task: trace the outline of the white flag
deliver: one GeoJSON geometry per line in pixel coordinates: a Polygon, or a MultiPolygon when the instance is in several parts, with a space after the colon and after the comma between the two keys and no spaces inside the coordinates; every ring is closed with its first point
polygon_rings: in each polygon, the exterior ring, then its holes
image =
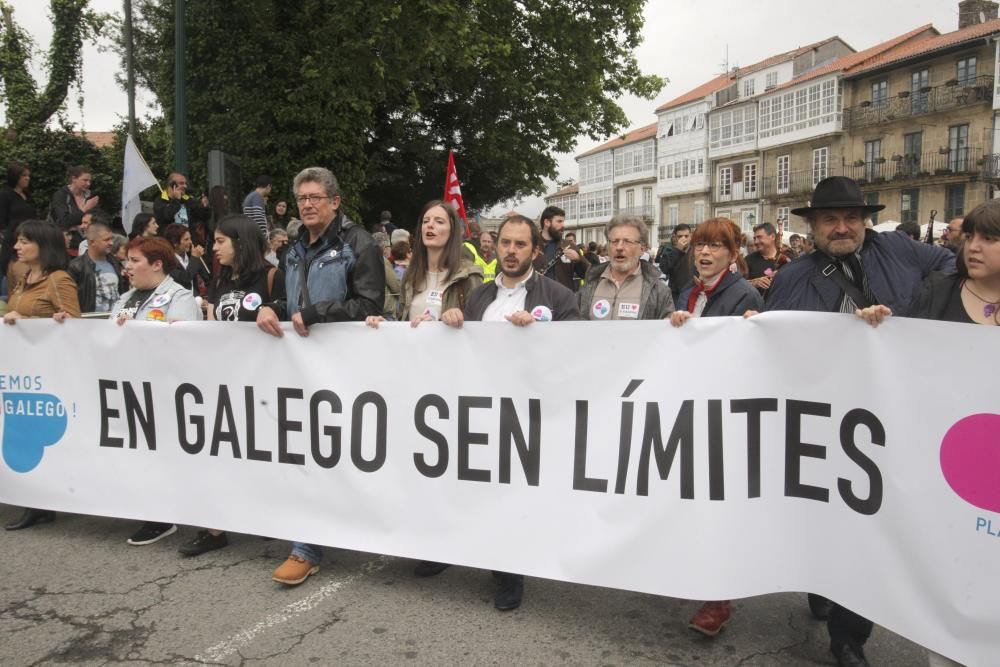
{"type": "Polygon", "coordinates": [[[131,135],[127,135],[127,139],[124,156],[124,168],[122,186],[122,222],[127,233],[131,233],[134,216],[141,212],[141,207],[139,196],[142,191],[154,185],[158,185],[158,181],[137,149],[131,135]]]}

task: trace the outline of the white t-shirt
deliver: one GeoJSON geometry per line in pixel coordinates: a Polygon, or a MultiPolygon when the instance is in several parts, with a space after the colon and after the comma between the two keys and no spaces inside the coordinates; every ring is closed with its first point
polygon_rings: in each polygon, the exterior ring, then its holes
{"type": "Polygon", "coordinates": [[[512,288],[505,287],[503,282],[504,274],[498,274],[495,283],[497,287],[497,293],[495,299],[486,309],[483,314],[482,321],[506,321],[506,316],[525,309],[526,292],[526,284],[533,274],[533,270],[529,270],[526,276],[512,288]]]}

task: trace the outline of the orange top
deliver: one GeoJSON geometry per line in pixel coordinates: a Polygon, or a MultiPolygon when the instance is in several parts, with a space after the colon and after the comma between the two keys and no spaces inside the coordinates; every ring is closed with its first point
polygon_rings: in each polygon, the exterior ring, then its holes
{"type": "Polygon", "coordinates": [[[66,271],[57,270],[30,284],[22,277],[17,281],[8,298],[8,312],[15,311],[24,317],[51,318],[55,312],[64,311],[72,317],[81,317],[76,283],[66,271]]]}

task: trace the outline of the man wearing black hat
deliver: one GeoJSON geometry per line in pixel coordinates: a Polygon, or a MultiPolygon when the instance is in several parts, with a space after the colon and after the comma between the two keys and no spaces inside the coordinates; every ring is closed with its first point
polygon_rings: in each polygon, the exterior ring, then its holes
{"type": "Polygon", "coordinates": [[[924,278],[932,271],[955,272],[954,256],[945,249],[915,242],[900,234],[880,234],[865,228],[871,213],[884,209],[884,205],[870,205],[865,202],[858,183],[846,177],[836,176],[822,180],[816,187],[810,205],[791,211],[807,220],[815,240],[816,252],[799,261],[793,262],[777,273],[765,300],[765,310],[794,310],[853,313],[856,309],[878,304],[886,306],[896,315],[905,315],[924,278]]]}
{"type": "MultiPolygon", "coordinates": [[[[807,220],[815,240],[815,251],[787,265],[776,274],[765,301],[765,310],[787,310],[853,313],[858,309],[878,304],[887,307],[895,315],[906,315],[911,302],[920,289],[924,278],[933,271],[955,272],[954,255],[943,248],[919,243],[901,234],[880,234],[866,228],[866,221],[873,212],[881,210],[884,206],[867,204],[857,183],[846,177],[834,176],[817,183],[810,206],[791,211],[807,220]]],[[[874,628],[872,622],[847,609],[820,596],[809,595],[809,604],[815,616],[827,619],[832,651],[841,666],[867,666],[862,647],[874,628]]]]}

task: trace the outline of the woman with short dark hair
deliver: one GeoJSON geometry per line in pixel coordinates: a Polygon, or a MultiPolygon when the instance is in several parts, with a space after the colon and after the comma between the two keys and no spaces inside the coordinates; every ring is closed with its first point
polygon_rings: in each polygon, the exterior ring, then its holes
{"type": "Polygon", "coordinates": [[[194,244],[190,230],[186,226],[172,222],[164,230],[162,235],[174,248],[178,266],[171,274],[175,281],[197,294],[204,294],[203,288],[207,286],[211,280],[211,274],[203,259],[205,251],[202,246],[194,244]]]}
{"type": "MultiPolygon", "coordinates": [[[[80,317],[80,310],[75,282],[66,271],[68,261],[62,232],[52,224],[36,220],[29,220],[21,223],[16,230],[15,250],[18,261],[11,264],[8,278],[12,286],[8,303],[8,310],[3,317],[4,324],[13,325],[22,318],[51,318],[61,322],[70,317],[80,317]]],[[[5,526],[6,530],[18,530],[28,528],[38,523],[54,521],[56,515],[54,511],[26,508],[19,518],[5,526]]]]}
{"type": "Polygon", "coordinates": [[[140,237],[153,237],[157,236],[159,229],[159,225],[154,216],[149,213],[142,212],[137,214],[133,219],[132,230],[129,236],[129,240],[140,237]]]}

